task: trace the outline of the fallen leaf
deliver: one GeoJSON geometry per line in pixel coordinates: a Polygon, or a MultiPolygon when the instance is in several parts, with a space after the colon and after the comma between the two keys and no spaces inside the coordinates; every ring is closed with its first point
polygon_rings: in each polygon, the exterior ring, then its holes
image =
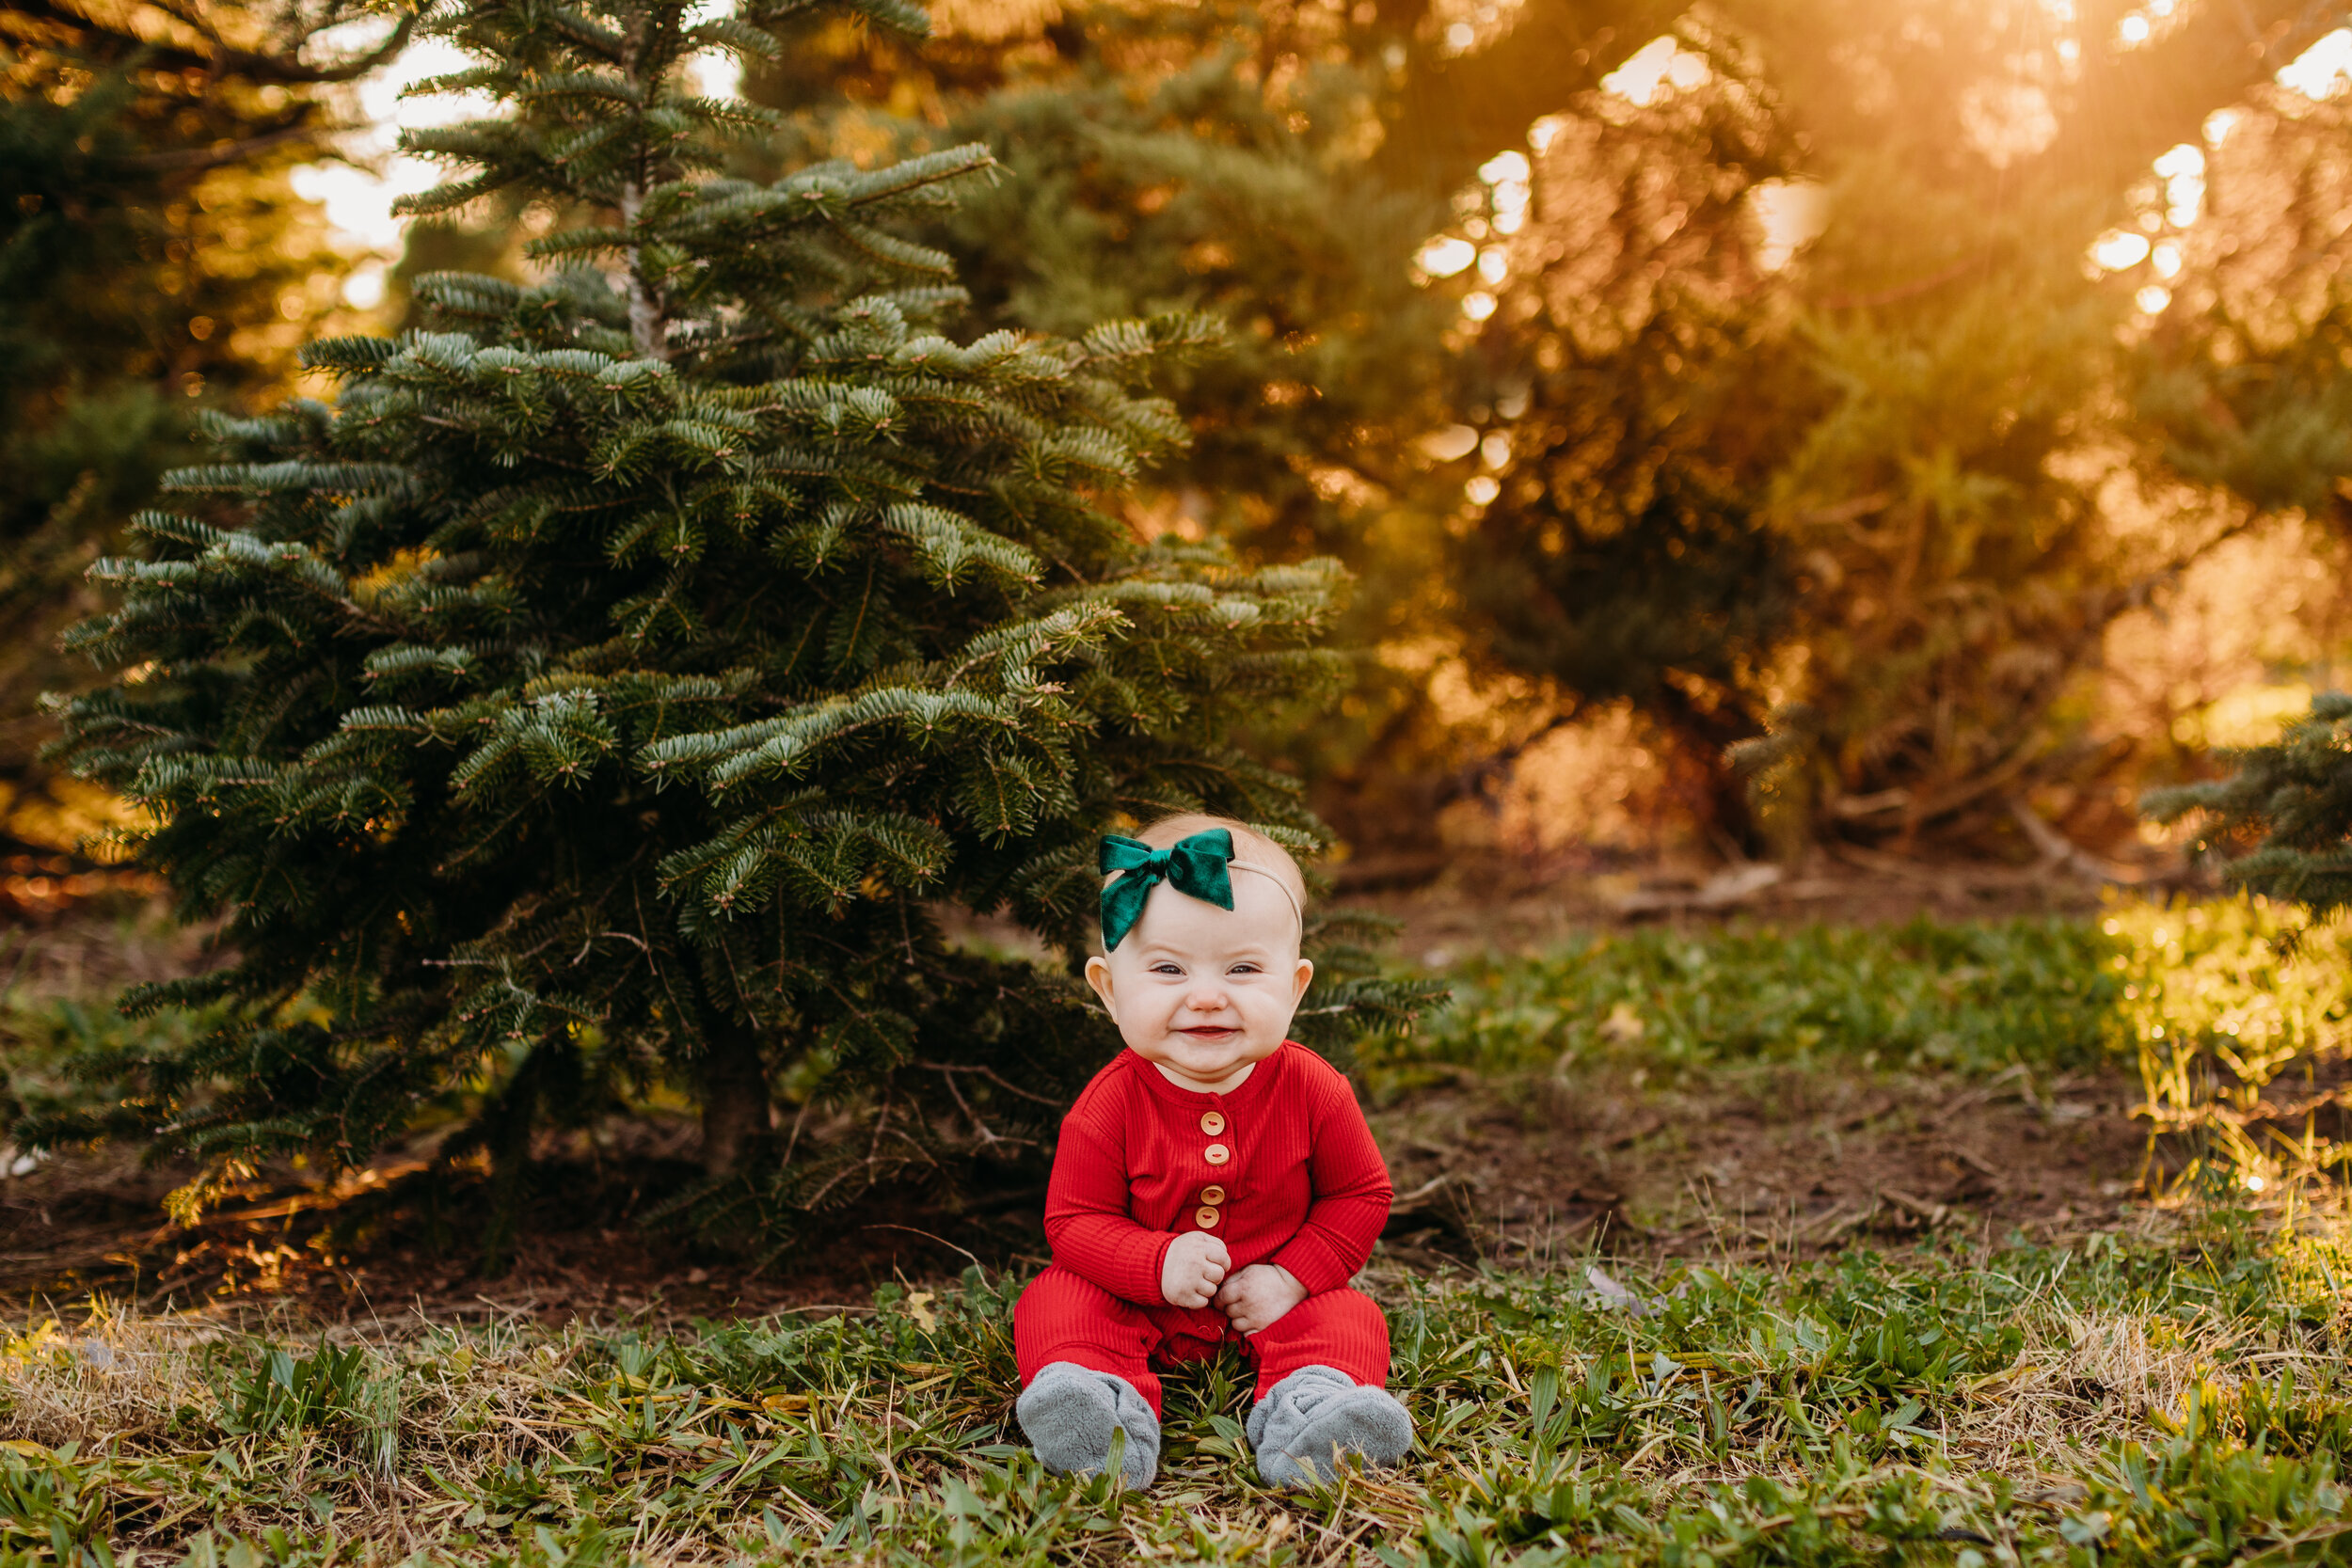
{"type": "Polygon", "coordinates": [[[932,1291],[914,1291],[905,1298],[905,1308],[922,1329],[930,1330],[937,1326],[937,1317],[930,1306],[935,1297],[932,1291]]]}
{"type": "Polygon", "coordinates": [[[1648,1309],[1635,1293],[1615,1280],[1597,1265],[1589,1265],[1586,1272],[1587,1281],[1604,1306],[1626,1308],[1637,1316],[1646,1315],[1648,1309]]]}

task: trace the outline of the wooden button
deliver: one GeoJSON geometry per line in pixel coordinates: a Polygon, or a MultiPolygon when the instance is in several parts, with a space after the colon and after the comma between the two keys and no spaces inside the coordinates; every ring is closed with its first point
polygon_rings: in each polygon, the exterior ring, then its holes
{"type": "Polygon", "coordinates": [[[1225,1145],[1213,1143],[1206,1148],[1203,1152],[1205,1160],[1211,1164],[1220,1166],[1227,1163],[1231,1157],[1231,1151],[1225,1145]]]}
{"type": "Polygon", "coordinates": [[[1222,1113],[1212,1109],[1201,1115],[1199,1125],[1203,1132],[1214,1137],[1223,1132],[1228,1124],[1222,1113]]]}
{"type": "Polygon", "coordinates": [[[1195,1219],[1198,1226],[1203,1229],[1215,1228],[1219,1220],[1219,1211],[1213,1207],[1203,1207],[1197,1210],[1195,1219]]]}
{"type": "Polygon", "coordinates": [[[1226,1190],[1218,1185],[1210,1185],[1201,1190],[1199,1200],[1200,1204],[1208,1206],[1221,1205],[1225,1200],[1227,1196],[1226,1190]]]}

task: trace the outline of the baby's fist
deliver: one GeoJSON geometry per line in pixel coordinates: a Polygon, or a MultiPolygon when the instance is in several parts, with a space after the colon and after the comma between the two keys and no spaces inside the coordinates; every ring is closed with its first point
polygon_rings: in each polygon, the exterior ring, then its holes
{"type": "Polygon", "coordinates": [[[1208,1306],[1231,1268],[1230,1255],[1223,1242],[1206,1232],[1192,1231],[1180,1234],[1168,1249],[1163,1261],[1161,1283],[1163,1298],[1171,1305],[1191,1309],[1208,1306]]]}
{"type": "Polygon", "coordinates": [[[1216,1294],[1215,1304],[1225,1312],[1236,1329],[1247,1335],[1258,1333],[1277,1322],[1308,1295],[1306,1289],[1294,1275],[1278,1264],[1257,1263],[1232,1274],[1216,1294]]]}

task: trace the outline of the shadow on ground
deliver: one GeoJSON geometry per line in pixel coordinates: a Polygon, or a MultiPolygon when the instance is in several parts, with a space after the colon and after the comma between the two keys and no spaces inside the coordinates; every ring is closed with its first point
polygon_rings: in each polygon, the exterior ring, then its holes
{"type": "MultiPolygon", "coordinates": [[[[1645,1087],[1638,1076],[1488,1083],[1463,1069],[1438,1069],[1370,1111],[1400,1195],[1381,1247],[1393,1261],[1427,1274],[1496,1262],[1533,1267],[1591,1250],[1640,1257],[1807,1255],[1941,1230],[2041,1239],[2110,1227],[2131,1200],[2145,1142],[2128,1117],[2131,1085],[2079,1077],[2036,1084],[2021,1071],[1993,1082],[1760,1066],[1721,1072],[1704,1089],[1645,1087]]],[[[791,1254],[765,1264],[691,1242],[661,1209],[696,1178],[688,1124],[647,1120],[544,1143],[529,1180],[520,1241],[506,1268],[485,1272],[480,1246],[491,1215],[486,1172],[435,1167],[420,1149],[395,1153],[331,1186],[282,1172],[184,1227],[162,1219],[162,1198],[179,1174],[103,1154],[63,1158],[0,1183],[0,1292],[34,1311],[103,1298],[152,1311],[285,1312],[330,1321],[504,1317],[682,1320],[869,1302],[877,1285],[952,1275],[971,1262],[1021,1273],[1044,1260],[1041,1191],[1003,1193],[951,1212],[919,1191],[886,1192],[834,1215],[791,1254]]]]}

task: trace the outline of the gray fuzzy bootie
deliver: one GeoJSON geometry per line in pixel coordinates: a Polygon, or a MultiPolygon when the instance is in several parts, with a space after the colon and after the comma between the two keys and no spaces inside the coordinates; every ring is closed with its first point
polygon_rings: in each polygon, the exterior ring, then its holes
{"type": "Polygon", "coordinates": [[[1099,1473],[1108,1467],[1114,1431],[1125,1431],[1122,1471],[1126,1485],[1139,1489],[1149,1485],[1156,1473],[1160,1423],[1139,1393],[1123,1379],[1064,1361],[1044,1367],[1023,1392],[1016,1404],[1016,1418],[1044,1466],[1052,1472],[1099,1473]]]}
{"type": "Polygon", "coordinates": [[[1401,1461],[1413,1444],[1412,1419],[1401,1402],[1384,1389],[1361,1386],[1337,1369],[1311,1365],[1287,1375],[1258,1402],[1248,1418],[1247,1433],[1258,1455],[1261,1477],[1270,1485],[1304,1487],[1328,1482],[1335,1474],[1343,1453],[1359,1454],[1372,1465],[1390,1465],[1401,1461]]]}

